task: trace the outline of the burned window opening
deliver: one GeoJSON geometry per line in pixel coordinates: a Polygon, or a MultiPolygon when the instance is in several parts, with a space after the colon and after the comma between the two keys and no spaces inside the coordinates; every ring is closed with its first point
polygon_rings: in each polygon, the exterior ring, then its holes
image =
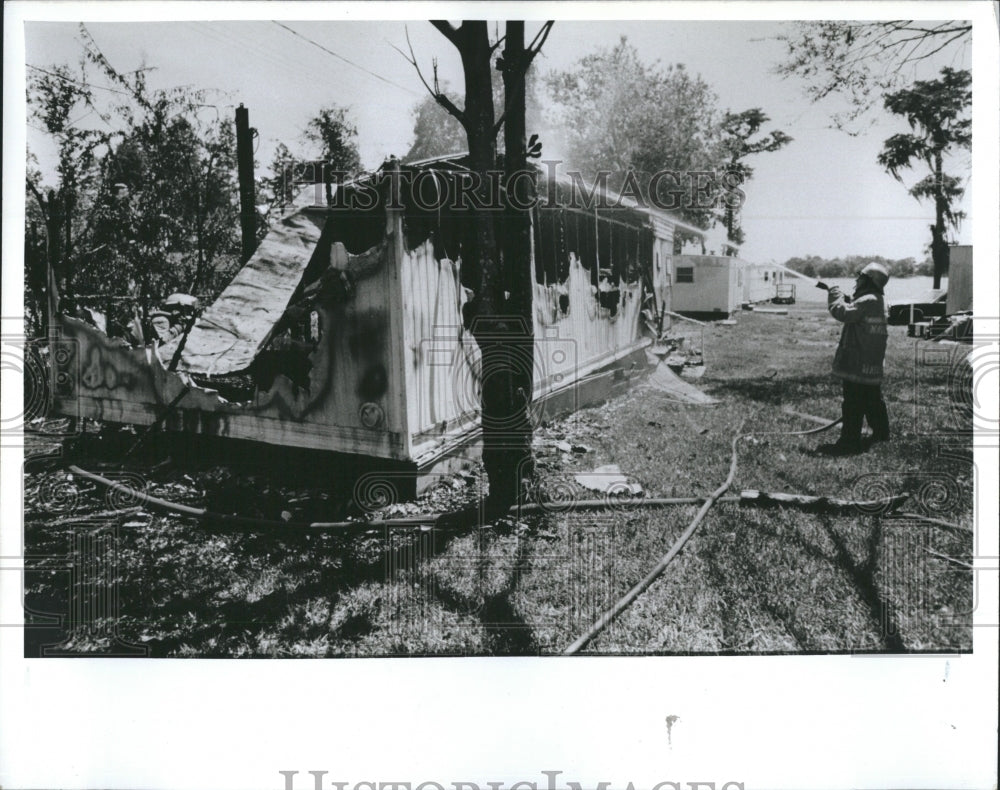
{"type": "Polygon", "coordinates": [[[265,391],[271,389],[277,376],[282,375],[289,379],[295,386],[305,391],[309,391],[309,375],[312,369],[312,363],[309,358],[316,346],[311,341],[294,339],[289,331],[274,338],[267,348],[258,354],[248,370],[258,388],[265,391]]]}
{"type": "Polygon", "coordinates": [[[550,284],[564,282],[569,275],[569,261],[566,241],[565,212],[560,208],[541,207],[533,215],[533,226],[535,241],[535,269],[536,281],[540,284],[550,284]]]}
{"type": "MultiPolygon", "coordinates": [[[[595,222],[593,213],[570,209],[565,209],[566,242],[567,251],[575,254],[579,263],[588,271],[593,273],[597,268],[597,244],[595,222]]],[[[592,282],[597,284],[592,273],[592,282]]]]}
{"type": "Polygon", "coordinates": [[[356,210],[349,213],[335,209],[323,233],[330,232],[330,238],[341,242],[350,254],[361,254],[377,245],[385,238],[386,220],[383,208],[379,206],[365,211],[356,210]]]}
{"type": "Polygon", "coordinates": [[[617,284],[617,279],[611,269],[601,269],[597,289],[597,296],[600,307],[609,311],[612,318],[617,315],[621,299],[621,291],[617,284]]]}
{"type": "Polygon", "coordinates": [[[258,387],[253,375],[246,371],[241,373],[212,376],[193,373],[189,374],[191,381],[199,388],[216,391],[220,397],[231,403],[248,403],[255,397],[258,387]]]}

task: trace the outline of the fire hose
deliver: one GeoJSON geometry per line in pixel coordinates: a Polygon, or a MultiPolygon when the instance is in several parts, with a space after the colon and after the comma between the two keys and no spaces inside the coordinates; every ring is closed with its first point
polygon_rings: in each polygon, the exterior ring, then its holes
{"type": "Polygon", "coordinates": [[[650,572],[637,584],[633,587],[597,620],[588,631],[578,638],[564,651],[564,655],[574,655],[585,646],[623,611],[659,577],[693,534],[712,505],[729,487],[733,481],[737,468],[737,443],[748,434],[737,434],[732,441],[732,457],[729,472],[725,480],[705,501],[693,520],[670,549],[650,572]]]}
{"type": "MultiPolygon", "coordinates": [[[[741,433],[742,422],[736,436],[732,439],[732,455],[729,473],[723,483],[706,499],[693,520],[651,571],[612,606],[603,613],[593,625],[564,651],[563,655],[574,655],[582,649],[627,608],[651,585],[656,581],[694,533],[708,511],[722,496],[732,483],[737,469],[739,440],[755,435],[755,432],[741,433]]],[[[819,427],[802,431],[778,432],[778,435],[807,435],[825,431],[842,422],[838,419],[819,427]]],[[[893,509],[903,502],[909,495],[901,495],[890,499],[888,508],[893,509]]]]}
{"type": "MultiPolygon", "coordinates": [[[[729,473],[723,483],[707,497],[646,498],[627,503],[631,506],[645,507],[702,503],[697,514],[667,552],[649,572],[564,651],[564,655],[573,655],[580,651],[626,609],[659,578],[695,532],[712,506],[718,501],[788,504],[809,504],[876,507],[886,512],[896,509],[910,496],[906,493],[875,502],[860,503],[817,497],[744,491],[739,495],[722,497],[733,483],[738,466],[738,443],[748,437],[758,435],[810,435],[828,430],[842,421],[838,419],[815,428],[799,431],[761,433],[757,432],[742,433],[742,422],[731,443],[732,451],[729,473]]],[[[175,503],[142,492],[71,464],[68,471],[81,477],[125,494],[138,503],[235,528],[281,527],[286,530],[369,529],[381,526],[422,526],[435,523],[442,514],[427,514],[374,521],[306,522],[281,521],[212,512],[205,509],[175,503]]],[[[906,517],[958,530],[971,531],[967,527],[906,512],[906,517]]],[[[525,514],[547,509],[543,502],[511,507],[511,514],[525,514]]],[[[573,507],[579,509],[606,507],[610,502],[606,499],[575,501],[573,507]]]]}

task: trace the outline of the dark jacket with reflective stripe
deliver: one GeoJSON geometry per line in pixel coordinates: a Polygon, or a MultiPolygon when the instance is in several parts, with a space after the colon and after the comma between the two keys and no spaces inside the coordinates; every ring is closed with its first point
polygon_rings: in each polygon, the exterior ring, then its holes
{"type": "Polygon", "coordinates": [[[828,291],[828,310],[833,317],[844,324],[839,344],[834,357],[833,374],[840,378],[864,384],[880,384],[883,377],[883,363],[887,340],[886,310],[882,294],[871,290],[857,295],[853,300],[849,300],[836,285],[828,291]]]}

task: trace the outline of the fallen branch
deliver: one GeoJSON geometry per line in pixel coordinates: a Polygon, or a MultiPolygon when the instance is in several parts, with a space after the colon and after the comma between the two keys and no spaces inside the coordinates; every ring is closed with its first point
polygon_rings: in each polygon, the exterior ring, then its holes
{"type": "Polygon", "coordinates": [[[753,490],[743,490],[739,498],[741,505],[754,504],[764,506],[792,506],[811,511],[830,511],[859,510],[866,513],[877,514],[892,512],[911,496],[905,493],[877,500],[860,501],[856,500],[846,500],[823,496],[816,496],[782,493],[772,493],[753,490]]]}
{"type": "MultiPolygon", "coordinates": [[[[319,522],[312,523],[274,520],[211,512],[205,509],[172,502],[138,491],[130,487],[88,471],[71,464],[68,469],[74,474],[122,493],[134,500],[154,509],[182,514],[200,520],[210,521],[222,526],[241,529],[276,528],[287,530],[312,530],[342,528],[355,528],[364,529],[398,522],[391,520],[376,522],[371,521],[319,522]]],[[[399,519],[398,524],[426,523],[427,520],[399,519]]]]}
{"type": "MultiPolygon", "coordinates": [[[[220,513],[177,503],[147,494],[71,464],[68,470],[83,478],[120,492],[132,500],[161,511],[176,513],[229,528],[244,529],[269,528],[308,531],[367,529],[386,526],[410,526],[433,527],[446,530],[467,527],[480,511],[477,504],[460,512],[469,518],[458,518],[459,513],[428,513],[377,520],[363,520],[328,522],[301,522],[259,518],[220,513]]],[[[709,501],[735,503],[746,505],[792,506],[815,511],[840,511],[854,509],[870,513],[885,513],[896,509],[909,495],[905,494],[878,500],[859,501],[802,495],[745,490],[738,495],[727,496],[654,498],[618,499],[611,498],[584,500],[567,503],[533,503],[512,506],[508,512],[513,516],[568,510],[632,507],[638,508],[705,504],[709,501]]],[[[118,510],[81,517],[81,521],[130,511],[118,510]]]]}

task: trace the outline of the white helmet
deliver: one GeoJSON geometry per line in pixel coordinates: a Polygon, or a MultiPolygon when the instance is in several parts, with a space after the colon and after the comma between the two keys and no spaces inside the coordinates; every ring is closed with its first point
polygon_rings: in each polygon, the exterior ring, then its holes
{"type": "Polygon", "coordinates": [[[888,281],[890,276],[887,270],[882,264],[875,262],[870,262],[861,270],[860,274],[868,276],[875,284],[878,288],[884,288],[888,281]]]}

